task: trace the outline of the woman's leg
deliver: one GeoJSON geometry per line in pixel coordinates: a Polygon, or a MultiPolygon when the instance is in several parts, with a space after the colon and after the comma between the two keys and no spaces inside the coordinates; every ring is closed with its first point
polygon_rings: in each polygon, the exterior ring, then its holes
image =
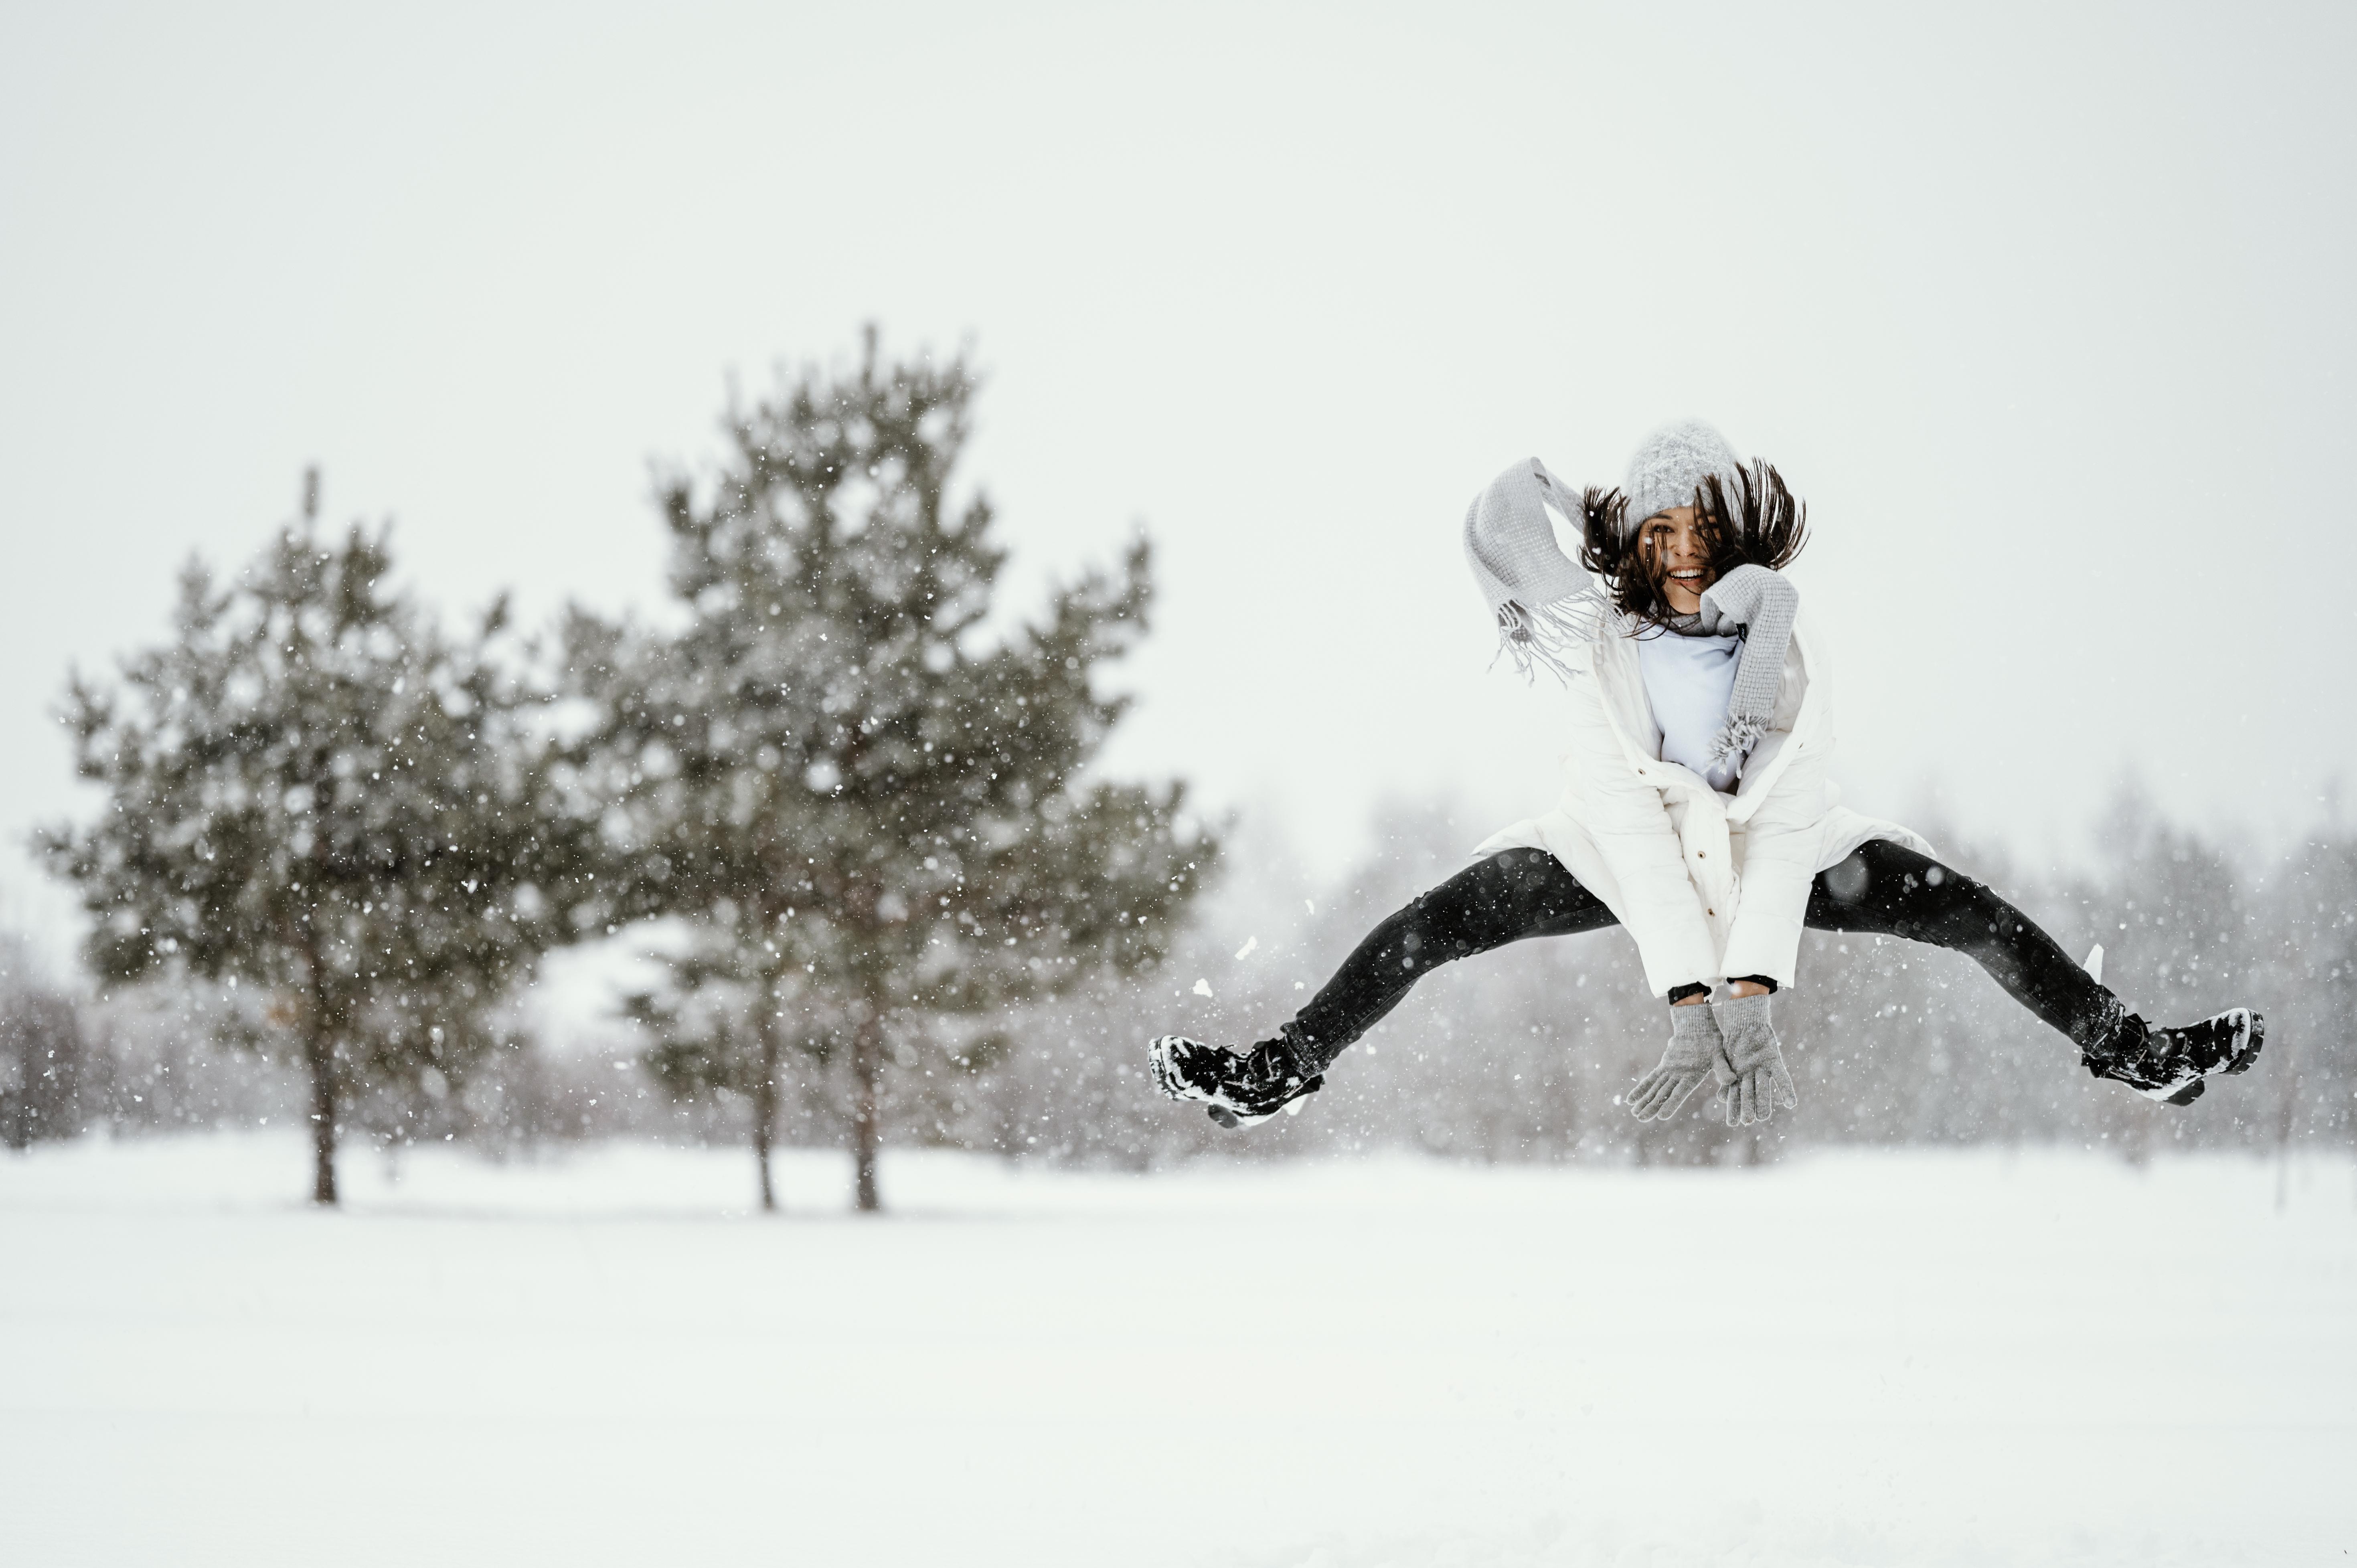
{"type": "Polygon", "coordinates": [[[1381,923],[1344,961],[1337,972],[1285,1029],[1322,1068],[1391,1011],[1422,976],[1440,964],[1524,939],[1589,931],[1618,923],[1609,908],[1544,850],[1517,848],[1488,857],[1424,894],[1381,923]]]}
{"type": "Polygon", "coordinates": [[[2018,1002],[2083,1048],[2117,1027],[2124,1012],[2117,1001],[2046,933],[1986,885],[1901,845],[1877,839],[1815,878],[1803,922],[1812,929],[1887,935],[1959,950],[1981,966],[2018,1002]]]}

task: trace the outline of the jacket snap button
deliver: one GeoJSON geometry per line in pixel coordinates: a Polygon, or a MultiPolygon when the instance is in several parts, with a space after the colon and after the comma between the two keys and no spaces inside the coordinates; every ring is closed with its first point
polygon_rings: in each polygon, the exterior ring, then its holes
{"type": "Polygon", "coordinates": [[[1697,850],[1696,854],[1696,858],[1706,858],[1706,852],[1697,850]]]}

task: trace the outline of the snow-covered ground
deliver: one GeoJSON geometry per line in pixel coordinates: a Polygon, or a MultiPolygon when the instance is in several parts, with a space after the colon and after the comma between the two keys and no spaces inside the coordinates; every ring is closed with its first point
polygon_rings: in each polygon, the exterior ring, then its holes
{"type": "Polygon", "coordinates": [[[2357,1176],[2346,1162],[2295,1165],[2279,1210],[2273,1167],[2210,1158],[2132,1169],[2089,1155],[1979,1154],[1825,1156],[1753,1172],[1485,1171],[1398,1160],[1131,1178],[1020,1170],[963,1156],[889,1157],[887,1219],[848,1219],[839,1160],[789,1155],[780,1219],[748,1218],[742,1154],[611,1146],[543,1164],[493,1166],[456,1153],[347,1161],[348,1212],[308,1212],[299,1147],[260,1136],[67,1146],[0,1161],[0,1561],[21,1564],[270,1563],[1318,1564],[2344,1563],[2357,1541],[2357,1176]]]}

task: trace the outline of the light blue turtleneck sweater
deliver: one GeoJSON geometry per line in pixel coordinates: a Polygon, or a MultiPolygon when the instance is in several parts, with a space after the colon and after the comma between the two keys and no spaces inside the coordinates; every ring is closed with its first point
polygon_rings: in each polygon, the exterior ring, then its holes
{"type": "Polygon", "coordinates": [[[1733,790],[1739,772],[1740,757],[1712,762],[1711,748],[1725,728],[1743,642],[1739,637],[1692,635],[1650,628],[1637,639],[1641,674],[1652,715],[1663,735],[1660,759],[1687,766],[1719,792],[1733,790]]]}

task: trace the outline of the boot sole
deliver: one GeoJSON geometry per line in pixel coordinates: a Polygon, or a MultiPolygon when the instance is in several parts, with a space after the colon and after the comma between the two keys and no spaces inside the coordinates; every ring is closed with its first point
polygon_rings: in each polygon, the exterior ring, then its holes
{"type": "Polygon", "coordinates": [[[1277,1114],[1297,1115],[1302,1112],[1308,1095],[1322,1087],[1322,1075],[1309,1080],[1297,1095],[1271,1112],[1256,1114],[1243,1112],[1223,1104],[1209,1104],[1206,1112],[1214,1122],[1230,1131],[1254,1126],[1270,1120],[1277,1114]]]}
{"type": "Polygon", "coordinates": [[[2266,1029],[2264,1015],[2252,1009],[2233,1009],[2222,1016],[2238,1016],[2242,1041],[2229,1059],[2217,1068],[2165,1094],[2150,1090],[2137,1090],[2147,1098],[2174,1106],[2187,1106],[2200,1098],[2206,1089],[2206,1081],[2209,1077],[2239,1075],[2248,1070],[2255,1062],[2265,1044],[2266,1029]]]}
{"type": "Polygon", "coordinates": [[[2264,1015],[2254,1010],[2235,1009],[2243,1015],[2246,1043],[2221,1070],[2223,1075],[2238,1075],[2248,1070],[2257,1058],[2265,1044],[2266,1027],[2264,1015]]]}
{"type": "Polygon", "coordinates": [[[1175,1050],[1183,1045],[1201,1047],[1201,1044],[1186,1036],[1166,1036],[1154,1038],[1149,1048],[1150,1071],[1157,1088],[1165,1097],[1177,1101],[1202,1101],[1202,1096],[1178,1075],[1172,1060],[1175,1050]]]}

